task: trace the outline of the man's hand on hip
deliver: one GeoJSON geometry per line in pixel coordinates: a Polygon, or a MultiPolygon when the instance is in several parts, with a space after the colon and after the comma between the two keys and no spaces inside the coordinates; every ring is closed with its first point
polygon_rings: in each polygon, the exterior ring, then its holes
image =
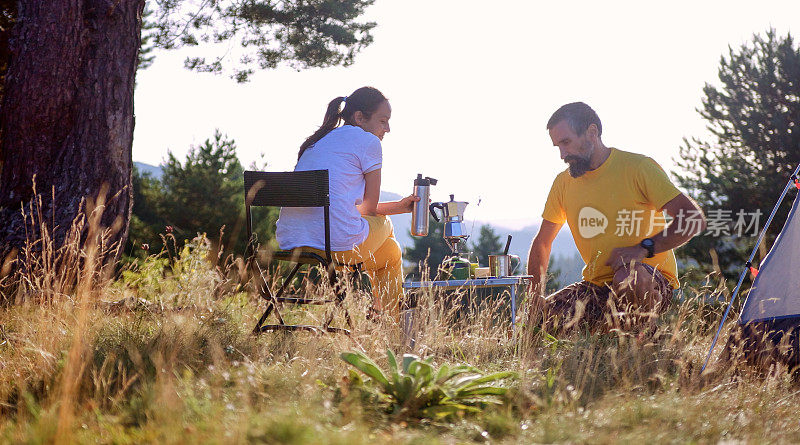
{"type": "Polygon", "coordinates": [[[625,247],[613,249],[608,260],[605,264],[611,267],[615,271],[622,267],[629,267],[633,263],[640,263],[646,256],[647,250],[637,244],[636,246],[625,247]]]}

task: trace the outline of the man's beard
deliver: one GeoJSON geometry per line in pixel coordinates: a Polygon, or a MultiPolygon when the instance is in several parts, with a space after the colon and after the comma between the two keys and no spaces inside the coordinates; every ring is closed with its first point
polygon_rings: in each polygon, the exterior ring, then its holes
{"type": "Polygon", "coordinates": [[[563,160],[568,163],[570,175],[574,178],[577,178],[583,175],[587,172],[591,170],[590,158],[594,151],[594,146],[586,140],[581,148],[589,154],[585,158],[581,156],[568,156],[563,160]]]}
{"type": "Polygon", "coordinates": [[[577,178],[583,175],[591,169],[590,160],[581,158],[576,156],[567,156],[565,159],[569,166],[569,173],[573,178],[577,178]]]}

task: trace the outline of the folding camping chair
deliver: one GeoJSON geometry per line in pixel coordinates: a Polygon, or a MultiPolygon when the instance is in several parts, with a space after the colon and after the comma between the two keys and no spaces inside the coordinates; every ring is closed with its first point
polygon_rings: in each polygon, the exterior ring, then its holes
{"type": "MultiPolygon", "coordinates": [[[[244,183],[248,250],[246,254],[249,269],[257,281],[257,288],[261,297],[266,300],[266,308],[253,330],[254,334],[278,330],[322,332],[335,332],[349,334],[349,330],[330,326],[337,310],[342,310],[347,324],[352,329],[352,321],[347,310],[343,305],[346,290],[336,282],[336,267],[341,265],[335,262],[331,253],[329,205],[330,206],[328,170],[315,170],[292,172],[270,172],[244,171],[244,183]],[[251,206],[312,207],[321,207],[323,211],[325,257],[298,248],[289,251],[279,250],[272,253],[270,261],[275,260],[289,262],[294,265],[277,292],[273,294],[264,272],[256,257],[259,245],[252,231],[251,206]],[[331,299],[309,298],[303,295],[285,295],[287,288],[303,265],[313,266],[321,264],[336,295],[331,299]],[[332,303],[334,307],[326,312],[322,326],[286,324],[280,311],[281,303],[324,305],[332,303]],[[264,324],[271,312],[275,313],[277,324],[264,324]]],[[[361,265],[347,265],[354,273],[360,275],[361,265]]]]}

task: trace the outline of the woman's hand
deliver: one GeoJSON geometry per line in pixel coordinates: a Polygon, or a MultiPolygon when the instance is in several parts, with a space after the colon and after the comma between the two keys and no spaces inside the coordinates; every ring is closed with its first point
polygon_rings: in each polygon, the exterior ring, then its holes
{"type": "Polygon", "coordinates": [[[381,202],[377,204],[377,213],[383,215],[392,215],[412,212],[413,205],[421,199],[419,197],[412,194],[398,201],[386,202],[381,202]]]}
{"type": "Polygon", "coordinates": [[[412,211],[414,204],[420,200],[420,197],[412,194],[398,201],[398,205],[402,212],[403,213],[407,213],[412,211]]]}

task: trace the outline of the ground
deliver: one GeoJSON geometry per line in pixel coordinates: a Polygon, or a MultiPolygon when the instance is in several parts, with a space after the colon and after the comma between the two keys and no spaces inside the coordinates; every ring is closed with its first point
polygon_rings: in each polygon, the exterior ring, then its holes
{"type": "MultiPolygon", "coordinates": [[[[405,348],[397,326],[366,320],[366,300],[353,293],[349,303],[356,322],[352,335],[315,335],[307,333],[266,333],[256,337],[250,332],[263,307],[252,291],[207,262],[208,246],[199,240],[171,260],[154,258],[108,281],[59,295],[47,291],[61,272],[54,269],[32,270],[19,301],[0,309],[0,441],[10,443],[74,442],[81,443],[448,443],[481,442],[538,443],[569,442],[727,443],[746,442],[797,443],[800,439],[800,389],[784,369],[761,372],[742,366],[718,366],[704,376],[699,371],[722,310],[703,303],[717,286],[684,289],[682,300],[660,320],[653,337],[635,338],[619,331],[597,335],[579,331],[558,339],[523,324],[516,338],[511,336],[505,318],[491,316],[506,309],[501,302],[490,302],[478,312],[454,315],[440,295],[428,294],[421,298],[422,321],[414,350],[405,348]],[[419,418],[414,412],[389,413],[385,401],[356,392],[350,366],[339,358],[343,351],[362,351],[387,370],[387,349],[432,358],[433,366],[469,364],[486,372],[513,370],[518,376],[497,384],[509,389],[497,405],[486,405],[481,412],[440,419],[419,418]],[[107,304],[125,298],[126,305],[107,304]]],[[[288,310],[288,319],[319,320],[321,308],[288,310]]]]}

